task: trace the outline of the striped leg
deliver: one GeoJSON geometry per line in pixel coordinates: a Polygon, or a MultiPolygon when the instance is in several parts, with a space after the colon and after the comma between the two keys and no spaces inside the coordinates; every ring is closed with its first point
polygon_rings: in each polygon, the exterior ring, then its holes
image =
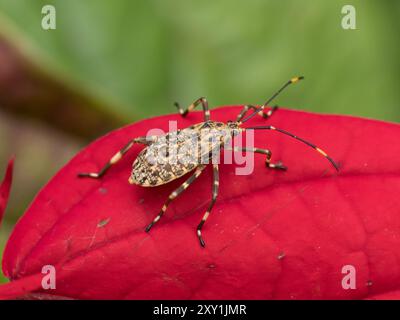
{"type": "Polygon", "coordinates": [[[312,143],[297,136],[289,132],[282,129],[277,128],[273,126],[257,126],[255,127],[245,128],[245,130],[272,130],[289,136],[307,145],[312,148],[326,158],[334,167],[338,172],[339,170],[339,164],[334,161],[328,154],[318,147],[312,143]]]}
{"type": "Polygon", "coordinates": [[[210,112],[208,108],[208,103],[206,99],[207,98],[202,97],[198,99],[190,105],[188,106],[186,110],[184,110],[176,101],[175,105],[178,109],[179,113],[184,117],[191,111],[192,111],[200,104],[202,105],[204,114],[204,121],[209,121],[210,119],[210,112]]]}
{"type": "Polygon", "coordinates": [[[98,179],[102,177],[112,165],[116,164],[122,157],[135,143],[146,144],[146,145],[150,143],[155,141],[157,139],[156,135],[151,137],[139,137],[131,140],[119,151],[108,161],[98,173],[93,172],[89,173],[78,173],[78,177],[87,177],[95,179],[98,179]]]}
{"type": "Polygon", "coordinates": [[[287,170],[287,167],[282,164],[282,162],[275,163],[271,163],[271,159],[272,155],[271,151],[267,149],[253,148],[239,147],[235,147],[233,148],[226,148],[226,150],[241,151],[258,153],[266,155],[266,166],[269,168],[281,170],[287,170]]]}
{"type": "MultiPolygon", "coordinates": [[[[239,122],[243,119],[249,109],[257,110],[257,107],[252,105],[245,105],[240,113],[237,117],[237,120],[235,121],[239,122]]],[[[272,116],[272,115],[278,108],[278,106],[276,105],[274,106],[266,112],[263,111],[265,110],[261,110],[257,113],[265,119],[267,119],[272,116]]]]}
{"type": "Polygon", "coordinates": [[[153,225],[160,220],[163,215],[166,211],[169,204],[184,191],[197,179],[205,168],[207,166],[203,165],[200,165],[190,177],[178,188],[170,194],[167,200],[159,213],[150,224],[146,227],[145,232],[149,232],[153,225]]]}
{"type": "Polygon", "coordinates": [[[197,228],[197,235],[199,239],[200,243],[202,247],[205,247],[205,243],[203,239],[201,234],[201,230],[204,224],[208,218],[211,211],[216,201],[218,195],[219,185],[219,169],[218,165],[214,164],[213,167],[213,180],[212,195],[212,199],[207,210],[197,228]]]}

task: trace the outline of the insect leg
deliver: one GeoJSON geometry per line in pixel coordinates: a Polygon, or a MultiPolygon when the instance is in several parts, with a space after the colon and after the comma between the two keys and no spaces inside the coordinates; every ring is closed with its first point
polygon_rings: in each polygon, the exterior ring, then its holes
{"type": "Polygon", "coordinates": [[[181,116],[185,117],[188,113],[194,109],[200,104],[202,105],[204,114],[204,121],[209,121],[210,119],[210,112],[208,108],[208,103],[206,99],[207,98],[202,97],[198,99],[190,105],[188,106],[186,110],[184,110],[176,101],[175,105],[181,115],[181,116]]]}
{"type": "Polygon", "coordinates": [[[213,164],[213,180],[212,195],[212,199],[207,210],[197,228],[197,235],[199,239],[200,243],[202,247],[205,247],[205,243],[203,239],[201,234],[201,230],[204,224],[208,218],[211,211],[216,201],[218,195],[219,185],[219,168],[217,164],[213,164]]]}
{"type": "MultiPolygon", "coordinates": [[[[245,105],[240,113],[237,117],[237,120],[235,121],[239,122],[243,119],[249,109],[256,110],[257,110],[257,107],[253,105],[245,105]]],[[[266,112],[263,111],[265,110],[260,110],[257,114],[261,116],[265,119],[267,119],[272,116],[272,114],[279,108],[277,107],[279,106],[275,105],[266,112]]]]}
{"type": "Polygon", "coordinates": [[[268,168],[282,170],[287,170],[287,167],[282,164],[282,162],[272,163],[271,162],[272,153],[270,150],[266,149],[255,148],[239,147],[236,147],[232,148],[226,148],[226,150],[241,151],[257,153],[266,155],[266,165],[268,168]]]}
{"type": "Polygon", "coordinates": [[[145,144],[150,144],[148,143],[154,142],[157,137],[155,136],[149,137],[143,136],[145,137],[138,137],[129,141],[126,145],[113,156],[103,167],[99,172],[95,173],[96,172],[86,173],[78,173],[78,177],[87,177],[95,179],[98,179],[102,177],[112,165],[116,164],[129,149],[136,143],[145,144]]]}
{"type": "Polygon", "coordinates": [[[272,130],[289,136],[307,145],[312,148],[326,158],[334,167],[338,172],[339,170],[339,166],[328,154],[318,147],[312,143],[297,136],[289,132],[282,129],[277,128],[273,126],[256,126],[258,127],[245,128],[245,130],[272,130]]]}
{"type": "Polygon", "coordinates": [[[166,211],[170,203],[184,191],[197,179],[205,168],[206,166],[204,165],[200,165],[190,177],[178,188],[171,193],[159,213],[150,224],[146,227],[145,232],[149,232],[153,225],[160,220],[160,219],[166,211]]]}

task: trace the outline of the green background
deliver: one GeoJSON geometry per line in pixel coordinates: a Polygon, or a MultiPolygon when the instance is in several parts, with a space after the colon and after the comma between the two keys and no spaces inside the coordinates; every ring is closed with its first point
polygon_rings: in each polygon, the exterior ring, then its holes
{"type": "MultiPolygon", "coordinates": [[[[202,96],[207,97],[211,106],[243,104],[260,104],[285,81],[295,75],[304,75],[307,80],[285,92],[277,102],[282,106],[316,112],[355,115],[397,122],[400,118],[399,100],[400,96],[400,47],[399,42],[400,18],[400,2],[391,0],[329,1],[304,0],[278,1],[254,0],[250,1],[118,0],[61,0],[57,1],[11,0],[0,0],[0,30],[24,55],[26,59],[65,85],[102,103],[107,108],[129,122],[145,117],[174,112],[173,102],[178,101],[185,105],[202,96]],[[41,27],[41,9],[47,3],[56,7],[57,29],[45,31],[41,27]],[[356,30],[345,30],[341,27],[342,7],[351,3],[356,9],[356,30]]],[[[12,227],[40,187],[81,147],[91,139],[58,132],[50,123],[42,123],[39,116],[34,120],[4,112],[0,116],[0,165],[2,171],[11,153],[17,156],[16,176],[6,218],[0,233],[0,247],[2,247],[12,227]],[[29,143],[24,141],[25,135],[30,137],[29,143]]],[[[82,117],[82,125],[88,120],[82,117]]]]}

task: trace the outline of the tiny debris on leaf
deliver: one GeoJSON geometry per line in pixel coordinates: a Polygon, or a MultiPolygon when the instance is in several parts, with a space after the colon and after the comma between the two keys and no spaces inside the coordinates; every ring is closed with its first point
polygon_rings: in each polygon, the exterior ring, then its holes
{"type": "Polygon", "coordinates": [[[281,253],[277,256],[278,261],[279,260],[281,260],[285,257],[285,253],[283,252],[281,253]]]}
{"type": "Polygon", "coordinates": [[[100,221],[97,225],[98,229],[99,228],[103,227],[107,225],[111,219],[112,218],[106,218],[108,219],[104,219],[100,221]]]}

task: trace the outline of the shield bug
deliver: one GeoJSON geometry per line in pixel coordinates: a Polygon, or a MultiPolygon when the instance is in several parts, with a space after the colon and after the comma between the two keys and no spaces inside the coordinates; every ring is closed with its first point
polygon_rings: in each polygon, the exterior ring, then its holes
{"type": "Polygon", "coordinates": [[[190,172],[193,172],[183,184],[171,193],[158,214],[144,231],[149,232],[153,225],[158,222],[166,211],[169,204],[183,192],[198,178],[209,163],[213,168],[213,183],[211,200],[196,230],[198,238],[202,247],[206,246],[202,236],[202,229],[217,199],[219,187],[219,169],[218,164],[208,162],[214,153],[222,148],[238,151],[250,152],[264,154],[266,158],[265,162],[267,168],[281,170],[287,169],[281,162],[271,163],[272,154],[270,150],[257,148],[231,148],[227,146],[233,137],[246,130],[273,130],[289,136],[308,145],[330,161],[337,171],[339,166],[323,150],[311,143],[291,133],[273,126],[242,127],[242,125],[256,115],[261,115],[266,121],[277,110],[277,106],[265,110],[270,103],[288,86],[300,80],[304,77],[294,77],[288,81],[262,105],[258,107],[246,104],[235,120],[224,123],[210,120],[210,113],[207,100],[203,98],[199,98],[185,109],[181,108],[179,104],[175,104],[181,116],[184,117],[199,105],[203,106],[204,122],[193,125],[187,128],[168,133],[161,136],[138,137],[131,140],[107,162],[98,173],[79,173],[78,176],[99,179],[107,172],[109,168],[120,160],[134,144],[138,143],[146,146],[138,155],[133,164],[132,172],[128,180],[130,184],[136,184],[143,187],[154,187],[168,183],[190,172]]]}

